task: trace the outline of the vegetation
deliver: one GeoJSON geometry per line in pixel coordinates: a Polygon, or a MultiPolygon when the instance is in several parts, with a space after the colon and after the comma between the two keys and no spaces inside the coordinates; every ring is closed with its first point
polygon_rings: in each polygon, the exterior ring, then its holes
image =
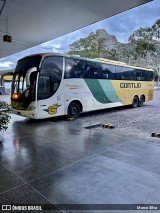
{"type": "Polygon", "coordinates": [[[160,64],[160,19],[158,19],[153,26],[149,27],[141,28],[133,32],[130,36],[127,43],[123,44],[123,43],[116,42],[115,46],[111,45],[107,41],[105,36],[94,33],[90,33],[88,37],[79,39],[79,40],[71,44],[69,54],[79,55],[83,57],[96,58],[100,57],[107,58],[113,60],[117,60],[126,62],[128,64],[137,66],[148,67],[155,69],[158,73],[158,67],[160,64]]]}
{"type": "Polygon", "coordinates": [[[133,32],[133,33],[129,38],[129,42],[132,47],[133,53],[135,60],[139,58],[140,58],[143,63],[148,67],[152,67],[156,70],[158,70],[158,64],[160,64],[160,19],[158,19],[152,27],[141,28],[133,32]]]}
{"type": "Polygon", "coordinates": [[[0,132],[5,131],[7,130],[9,121],[10,121],[10,116],[9,114],[11,110],[9,105],[5,102],[0,102],[0,132]]]}
{"type": "Polygon", "coordinates": [[[118,52],[114,49],[107,49],[106,45],[106,41],[104,37],[100,37],[98,34],[91,32],[88,37],[79,39],[79,40],[75,42],[70,45],[70,49],[69,54],[74,55],[79,55],[82,57],[94,58],[98,58],[101,57],[110,59],[114,60],[118,60],[117,53],[118,52]]]}

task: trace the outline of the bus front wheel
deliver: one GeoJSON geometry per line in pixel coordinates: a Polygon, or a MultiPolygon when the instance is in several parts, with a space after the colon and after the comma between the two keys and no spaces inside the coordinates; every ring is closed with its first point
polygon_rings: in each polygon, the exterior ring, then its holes
{"type": "Polygon", "coordinates": [[[77,104],[79,103],[73,102],[69,104],[68,109],[68,113],[67,114],[68,118],[74,118],[75,119],[79,117],[80,113],[80,106],[77,104]]]}
{"type": "Polygon", "coordinates": [[[139,105],[139,100],[137,96],[134,96],[132,103],[132,107],[135,108],[139,105]]]}

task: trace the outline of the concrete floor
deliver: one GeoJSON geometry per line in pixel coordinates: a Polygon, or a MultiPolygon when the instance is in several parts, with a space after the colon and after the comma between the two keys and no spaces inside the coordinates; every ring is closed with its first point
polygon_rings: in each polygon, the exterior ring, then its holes
{"type": "MultiPolygon", "coordinates": [[[[160,203],[160,148],[159,144],[150,143],[128,136],[124,137],[112,134],[108,134],[104,131],[96,129],[85,129],[86,123],[86,117],[73,121],[67,122],[62,118],[40,121],[32,121],[12,114],[11,122],[8,129],[4,134],[3,141],[0,145],[0,203],[3,204],[94,204],[155,204],[160,203]]],[[[119,212],[121,211],[92,211],[95,212],[119,212]]],[[[62,212],[60,210],[52,212],[62,212]]],[[[74,210],[66,212],[76,212],[74,210]]],[[[91,211],[82,211],[86,213],[91,211]]]]}

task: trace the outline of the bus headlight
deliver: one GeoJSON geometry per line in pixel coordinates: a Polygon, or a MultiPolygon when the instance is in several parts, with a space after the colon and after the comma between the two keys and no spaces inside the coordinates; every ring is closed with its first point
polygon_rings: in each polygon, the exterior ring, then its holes
{"type": "Polygon", "coordinates": [[[20,94],[18,93],[13,93],[12,95],[12,99],[17,100],[20,98],[20,94]]]}

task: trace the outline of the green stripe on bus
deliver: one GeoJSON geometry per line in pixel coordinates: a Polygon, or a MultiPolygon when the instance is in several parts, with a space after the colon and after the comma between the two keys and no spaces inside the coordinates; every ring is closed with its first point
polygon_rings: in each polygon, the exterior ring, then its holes
{"type": "Polygon", "coordinates": [[[102,80],[100,79],[99,81],[101,85],[101,86],[103,89],[103,90],[108,98],[109,99],[113,102],[121,102],[120,98],[118,97],[116,92],[110,80],[105,81],[107,80],[102,80]]]}
{"type": "Polygon", "coordinates": [[[85,79],[85,81],[91,92],[94,97],[98,102],[106,104],[104,103],[112,103],[112,102],[106,95],[99,81],[100,80],[94,79],[85,79]]]}

